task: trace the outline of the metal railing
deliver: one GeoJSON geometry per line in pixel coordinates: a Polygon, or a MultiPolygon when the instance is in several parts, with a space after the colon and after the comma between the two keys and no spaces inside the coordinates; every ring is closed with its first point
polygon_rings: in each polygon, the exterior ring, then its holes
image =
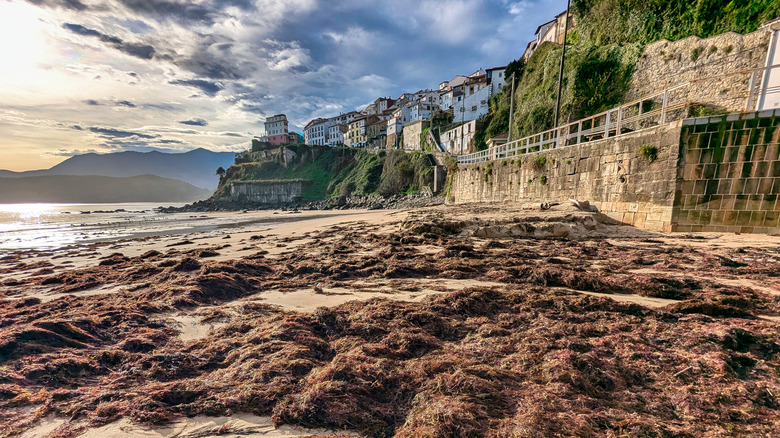
{"type": "Polygon", "coordinates": [[[780,64],[774,65],[758,69],[752,71],[749,81],[749,92],[746,107],[746,111],[755,111],[765,109],[763,106],[768,99],[777,100],[780,93],[780,64]]]}
{"type": "Polygon", "coordinates": [[[478,152],[457,157],[459,163],[470,164],[500,159],[517,155],[564,147],[617,136],[678,120],[687,116],[688,101],[687,94],[682,90],[690,84],[684,83],[650,96],[645,97],[584,119],[562,125],[557,128],[542,132],[478,152]]]}
{"type": "MultiPolygon", "coordinates": [[[[712,77],[683,83],[659,92],[584,119],[561,125],[557,128],[539,133],[471,154],[457,156],[458,163],[469,164],[495,160],[523,154],[570,146],[618,136],[680,120],[688,117],[688,109],[693,104],[702,102],[691,102],[689,98],[694,84],[699,87],[704,80],[718,78],[712,77]]],[[[780,68],[780,64],[735,74],[750,74],[748,97],[745,110],[754,112],[768,95],[780,93],[780,85],[774,85],[768,79],[771,70],[780,68]]]]}

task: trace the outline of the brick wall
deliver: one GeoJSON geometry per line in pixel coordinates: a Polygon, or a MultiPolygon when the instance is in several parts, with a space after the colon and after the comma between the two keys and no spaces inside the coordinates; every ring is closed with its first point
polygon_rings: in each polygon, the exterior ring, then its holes
{"type": "Polygon", "coordinates": [[[453,183],[450,193],[451,201],[458,203],[473,202],[567,202],[570,198],[590,201],[604,214],[624,223],[652,230],[671,230],[671,226],[682,121],[626,135],[579,145],[533,153],[487,163],[460,166],[453,176],[453,183]],[[656,147],[658,157],[652,162],[640,154],[643,145],[656,147]],[[544,157],[544,165],[539,165],[540,157],[544,157]]]}
{"type": "Polygon", "coordinates": [[[682,131],[680,153],[681,159],[678,173],[679,189],[676,195],[673,222],[675,231],[712,231],[770,233],[780,232],[780,205],[777,201],[780,190],[780,158],[778,154],[778,137],[780,133],[780,110],[756,113],[684,120],[682,131]]]}

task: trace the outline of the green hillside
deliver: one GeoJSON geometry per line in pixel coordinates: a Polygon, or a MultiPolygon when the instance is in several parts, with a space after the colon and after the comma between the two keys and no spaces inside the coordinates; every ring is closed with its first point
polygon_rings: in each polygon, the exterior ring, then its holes
{"type": "MultiPolygon", "coordinates": [[[[730,31],[745,34],[756,30],[765,22],[780,16],[780,2],[776,0],[729,1],[725,0],[573,0],[572,10],[577,26],[569,33],[561,103],[561,121],[575,120],[606,110],[623,102],[632,73],[645,45],[661,39],[677,40],[693,35],[704,38],[730,31]]],[[[522,61],[515,61],[518,77],[515,95],[514,139],[553,128],[562,46],[546,42],[538,48],[526,65],[522,65],[522,61]]],[[[509,94],[504,92],[491,99],[491,111],[484,119],[476,140],[479,147],[484,148],[486,138],[508,131],[509,94]]]]}
{"type": "Polygon", "coordinates": [[[415,193],[432,183],[433,174],[427,155],[421,152],[385,151],[372,152],[363,149],[341,148],[333,148],[322,146],[293,145],[283,147],[295,153],[296,158],[285,164],[280,155],[270,159],[261,159],[251,153],[237,159],[238,163],[227,170],[214,197],[219,200],[229,197],[229,183],[236,181],[264,180],[275,179],[301,179],[311,182],[306,186],[303,195],[304,200],[317,200],[340,196],[377,194],[390,195],[401,193],[415,193]]]}

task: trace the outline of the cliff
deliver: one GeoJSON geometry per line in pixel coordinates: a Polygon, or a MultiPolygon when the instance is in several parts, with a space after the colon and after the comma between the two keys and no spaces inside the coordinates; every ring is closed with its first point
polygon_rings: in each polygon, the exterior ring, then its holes
{"type": "Polygon", "coordinates": [[[337,148],[318,146],[295,145],[282,147],[272,150],[249,152],[237,155],[236,164],[227,169],[212,200],[233,200],[246,189],[237,190],[233,187],[240,183],[254,181],[285,181],[302,180],[307,182],[301,188],[300,199],[304,201],[319,200],[342,196],[381,194],[387,196],[406,193],[415,193],[429,190],[433,182],[433,169],[431,161],[425,153],[419,152],[406,153],[402,151],[371,151],[363,149],[337,148]]]}

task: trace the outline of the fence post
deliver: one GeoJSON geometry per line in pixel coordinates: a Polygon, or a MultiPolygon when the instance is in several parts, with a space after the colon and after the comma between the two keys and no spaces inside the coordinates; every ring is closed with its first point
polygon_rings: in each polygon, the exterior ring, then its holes
{"type": "Polygon", "coordinates": [[[617,120],[616,125],[616,136],[620,135],[622,132],[622,106],[618,108],[617,120]]]}
{"type": "Polygon", "coordinates": [[[606,115],[605,128],[605,132],[604,137],[605,139],[609,137],[609,129],[611,112],[609,111],[607,111],[606,115]]]}
{"type": "Polygon", "coordinates": [[[752,106],[753,108],[756,80],[757,72],[754,70],[751,74],[749,85],[749,92],[746,105],[745,111],[750,113],[752,106]]]}
{"type": "Polygon", "coordinates": [[[661,124],[665,124],[666,122],[666,108],[668,104],[668,89],[664,90],[662,107],[661,116],[661,124]]]}

